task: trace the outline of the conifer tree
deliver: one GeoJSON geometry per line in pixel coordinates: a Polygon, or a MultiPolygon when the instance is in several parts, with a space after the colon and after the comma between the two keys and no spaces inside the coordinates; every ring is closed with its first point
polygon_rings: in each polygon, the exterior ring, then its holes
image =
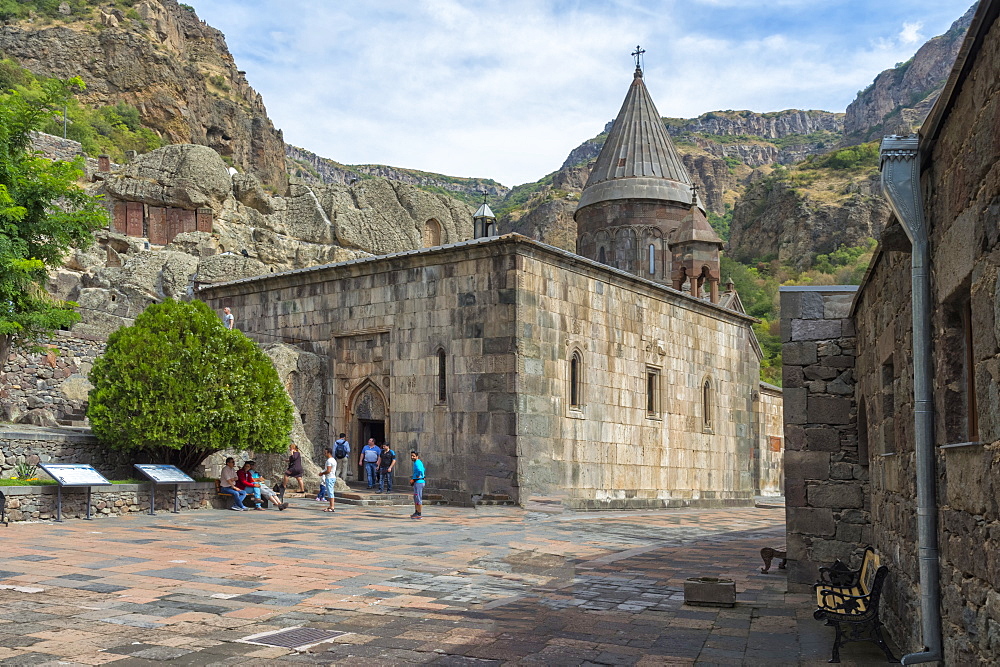
{"type": "Polygon", "coordinates": [[[190,471],[212,453],[225,449],[270,452],[281,452],[288,446],[293,420],[293,407],[273,365],[265,353],[239,330],[229,330],[207,305],[199,301],[184,303],[169,300],[149,306],[136,320],[133,326],[122,328],[110,335],[105,353],[95,361],[89,377],[94,386],[90,393],[87,413],[94,435],[113,449],[142,453],[143,458],[162,463],[171,463],[190,471]]]}

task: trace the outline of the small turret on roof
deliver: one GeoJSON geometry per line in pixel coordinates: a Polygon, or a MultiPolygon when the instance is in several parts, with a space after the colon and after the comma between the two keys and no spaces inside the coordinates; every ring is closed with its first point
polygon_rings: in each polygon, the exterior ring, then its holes
{"type": "Polygon", "coordinates": [[[673,279],[673,287],[681,291],[690,280],[690,291],[692,295],[699,296],[706,280],[709,284],[709,297],[712,303],[719,303],[720,258],[719,253],[724,243],[711,226],[705,214],[697,205],[698,200],[697,187],[691,186],[691,203],[688,214],[684,217],[668,245],[672,253],[673,279]]]}

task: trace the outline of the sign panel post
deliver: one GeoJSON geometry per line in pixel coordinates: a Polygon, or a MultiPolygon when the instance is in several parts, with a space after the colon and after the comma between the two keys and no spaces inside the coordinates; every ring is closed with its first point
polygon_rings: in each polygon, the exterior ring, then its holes
{"type": "Polygon", "coordinates": [[[174,513],[179,513],[179,483],[192,483],[196,481],[175,466],[164,464],[133,464],[136,469],[152,482],[150,493],[150,504],[149,515],[155,515],[155,494],[156,486],[162,484],[172,484],[174,488],[174,513]]]}
{"type": "Polygon", "coordinates": [[[111,485],[111,482],[89,464],[39,464],[41,468],[58,483],[57,496],[57,521],[62,522],[61,511],[62,487],[83,487],[87,488],[86,509],[86,519],[91,520],[91,486],[98,486],[111,485]]]}

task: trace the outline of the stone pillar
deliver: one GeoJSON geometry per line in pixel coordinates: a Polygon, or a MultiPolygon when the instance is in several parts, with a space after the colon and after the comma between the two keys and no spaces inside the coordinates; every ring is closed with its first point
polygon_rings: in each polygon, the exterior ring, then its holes
{"type": "Polygon", "coordinates": [[[719,302],[719,291],[718,287],[719,282],[717,279],[713,279],[709,278],[710,294],[710,299],[711,303],[716,304],[719,302]]]}
{"type": "Polygon", "coordinates": [[[836,558],[856,566],[854,557],[871,539],[869,519],[870,496],[867,461],[858,461],[856,400],[854,391],[855,333],[850,308],[857,286],[797,286],[780,288],[783,351],[783,378],[785,453],[784,458],[789,591],[805,592],[817,579],[818,567],[830,565],[836,558]]]}
{"type": "Polygon", "coordinates": [[[701,282],[700,277],[693,275],[689,274],[690,290],[691,295],[696,298],[700,298],[700,290],[701,282]]]}

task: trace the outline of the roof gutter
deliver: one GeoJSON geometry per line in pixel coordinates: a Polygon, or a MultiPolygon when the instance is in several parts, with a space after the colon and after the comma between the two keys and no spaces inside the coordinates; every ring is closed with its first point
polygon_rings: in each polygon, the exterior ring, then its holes
{"type": "Polygon", "coordinates": [[[928,231],[923,212],[923,200],[920,185],[919,138],[915,135],[885,137],[881,144],[880,155],[883,190],[893,211],[911,242],[913,366],[914,378],[914,418],[920,596],[924,651],[903,656],[901,663],[906,664],[940,661],[942,657],[937,516],[931,379],[932,373],[930,310],[930,267],[928,231]]]}

